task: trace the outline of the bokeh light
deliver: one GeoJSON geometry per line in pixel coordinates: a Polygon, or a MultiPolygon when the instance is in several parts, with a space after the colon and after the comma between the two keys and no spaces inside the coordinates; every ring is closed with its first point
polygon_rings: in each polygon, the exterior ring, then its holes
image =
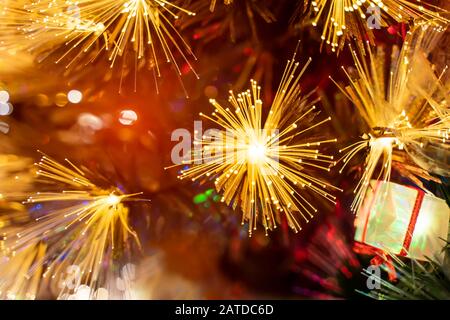
{"type": "Polygon", "coordinates": [[[10,96],[8,92],[4,90],[1,90],[0,93],[0,103],[6,104],[9,100],[10,96]]]}
{"type": "Polygon", "coordinates": [[[0,115],[4,116],[6,115],[10,115],[13,111],[13,107],[11,103],[6,103],[0,102],[0,115]]]}
{"type": "Polygon", "coordinates": [[[78,90],[70,90],[67,95],[68,101],[74,104],[77,104],[81,102],[83,97],[83,93],[78,90]]]}
{"type": "Polygon", "coordinates": [[[78,120],[78,124],[83,127],[92,129],[93,130],[100,130],[104,127],[103,120],[97,116],[90,113],[83,113],[79,115],[78,120]]]}
{"type": "Polygon", "coordinates": [[[121,111],[120,115],[119,122],[123,125],[129,126],[134,124],[137,121],[138,117],[136,112],[130,109],[125,110],[121,111]]]}
{"type": "Polygon", "coordinates": [[[59,93],[55,95],[55,101],[56,106],[61,107],[62,107],[66,106],[68,102],[67,95],[64,93],[59,93]]]}

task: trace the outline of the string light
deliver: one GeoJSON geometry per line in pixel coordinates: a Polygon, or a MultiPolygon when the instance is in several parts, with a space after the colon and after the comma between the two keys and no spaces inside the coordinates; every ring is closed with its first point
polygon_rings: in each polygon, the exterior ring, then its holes
{"type": "MultiPolygon", "coordinates": [[[[358,211],[362,203],[371,179],[389,181],[392,169],[395,150],[404,150],[417,166],[425,169],[429,172],[446,175],[448,171],[448,164],[445,164],[448,155],[448,138],[450,130],[450,120],[446,103],[448,95],[440,84],[440,78],[434,74],[434,69],[424,55],[423,39],[432,37],[434,32],[438,32],[430,26],[423,25],[410,32],[400,52],[395,47],[392,56],[392,63],[388,65],[385,61],[384,51],[373,53],[370,49],[366,50],[367,60],[362,54],[352,51],[358,77],[356,81],[343,69],[350,81],[349,85],[343,88],[336,84],[356,106],[362,118],[371,129],[363,135],[361,140],[340,150],[343,155],[341,172],[354,156],[363,150],[367,150],[362,177],[355,190],[355,199],[352,205],[353,210],[358,211]],[[425,152],[428,147],[438,149],[443,155],[444,162],[434,158],[427,157],[425,152]],[[384,78],[385,70],[389,66],[391,70],[388,77],[384,78]],[[380,171],[376,173],[380,165],[380,171]]],[[[404,172],[411,180],[416,181],[414,174],[420,174],[420,170],[410,168],[404,172]]]]}
{"type": "Polygon", "coordinates": [[[136,60],[145,59],[156,71],[156,76],[161,77],[160,62],[162,58],[167,62],[173,62],[178,75],[182,74],[175,57],[174,50],[179,53],[183,62],[193,71],[188,56],[195,58],[188,45],[176,30],[171,21],[179,18],[179,12],[192,16],[196,14],[179,6],[170,1],[160,0],[45,0],[23,4],[21,1],[8,3],[2,11],[3,15],[0,24],[6,28],[0,40],[8,50],[18,51],[26,49],[37,53],[46,58],[59,51],[64,52],[55,60],[56,64],[65,61],[66,68],[72,68],[83,59],[88,63],[97,59],[102,53],[106,52],[112,69],[119,58],[124,58],[130,52],[136,60]]]}
{"type": "Polygon", "coordinates": [[[193,159],[183,161],[191,168],[181,171],[180,180],[189,178],[193,181],[215,177],[216,189],[223,194],[222,201],[234,207],[240,206],[243,212],[242,223],[248,222],[249,235],[255,230],[258,221],[263,225],[266,231],[276,228],[281,214],[285,216],[290,227],[297,232],[301,230],[300,219],[307,223],[318,210],[307,198],[306,193],[311,193],[334,203],[335,197],[329,192],[338,189],[310,173],[311,168],[329,171],[334,162],[333,157],[321,153],[318,147],[324,144],[335,142],[335,138],[314,140],[307,138],[306,134],[329,121],[330,117],[317,123],[311,123],[316,107],[309,101],[310,93],[302,98],[298,84],[301,77],[310,61],[298,73],[299,65],[294,59],[288,62],[282,80],[267,117],[264,122],[262,104],[260,96],[261,89],[255,81],[251,81],[251,90],[236,95],[230,90],[229,107],[225,107],[213,99],[209,100],[215,109],[211,116],[200,114],[203,118],[210,120],[225,130],[216,132],[210,136],[206,134],[201,138],[194,141],[193,159]],[[303,125],[307,127],[301,130],[297,128],[303,125]]]}
{"type": "MultiPolygon", "coordinates": [[[[74,265],[79,266],[84,283],[90,287],[95,288],[99,286],[99,277],[105,269],[112,268],[113,254],[125,246],[131,237],[139,246],[139,241],[136,234],[131,228],[128,221],[128,210],[123,203],[137,194],[124,194],[117,188],[105,189],[97,186],[86,177],[87,173],[66,159],[67,167],[44,155],[41,160],[36,164],[37,168],[38,181],[51,185],[68,185],[71,189],[58,192],[38,192],[29,196],[25,204],[42,206],[48,202],[60,208],[51,210],[47,213],[36,218],[20,228],[7,229],[4,234],[3,248],[6,255],[14,257],[21,252],[25,252],[44,241],[47,245],[47,253],[31,266],[23,265],[29,275],[34,276],[37,269],[42,270],[42,278],[58,278],[62,277],[67,266],[74,265]]],[[[12,288],[17,286],[21,278],[7,279],[6,283],[11,283],[12,288]]],[[[5,262],[4,271],[13,268],[9,262],[5,262]]],[[[10,275],[0,273],[2,279],[10,275]]],[[[65,293],[66,287],[60,294],[65,293]]]]}
{"type": "Polygon", "coordinates": [[[436,23],[448,23],[448,19],[440,15],[445,10],[429,5],[423,1],[409,0],[375,0],[371,1],[365,0],[313,0],[312,7],[314,18],[312,25],[317,28],[319,25],[322,30],[321,38],[323,42],[330,46],[333,52],[337,52],[348,34],[354,36],[360,40],[365,38],[367,31],[374,28],[380,28],[394,22],[402,22],[407,23],[411,20],[419,20],[429,22],[433,21],[436,23]]]}

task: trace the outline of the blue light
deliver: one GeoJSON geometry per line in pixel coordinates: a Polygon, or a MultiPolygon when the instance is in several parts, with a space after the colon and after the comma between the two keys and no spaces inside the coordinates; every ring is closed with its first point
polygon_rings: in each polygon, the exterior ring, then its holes
{"type": "Polygon", "coordinates": [[[117,187],[121,192],[126,193],[126,191],[123,185],[121,184],[117,184],[117,187]]]}
{"type": "Polygon", "coordinates": [[[42,209],[43,208],[42,204],[37,204],[33,206],[30,210],[32,212],[34,211],[38,211],[42,209]]]}

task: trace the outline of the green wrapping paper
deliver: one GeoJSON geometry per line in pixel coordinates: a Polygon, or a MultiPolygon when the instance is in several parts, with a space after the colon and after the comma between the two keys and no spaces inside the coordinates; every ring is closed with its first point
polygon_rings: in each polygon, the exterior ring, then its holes
{"type": "Polygon", "coordinates": [[[425,193],[421,190],[400,185],[395,183],[372,180],[362,206],[355,221],[355,240],[363,244],[380,249],[386,252],[419,260],[426,260],[427,257],[442,261],[444,257],[442,249],[448,236],[450,210],[444,200],[425,193]]]}

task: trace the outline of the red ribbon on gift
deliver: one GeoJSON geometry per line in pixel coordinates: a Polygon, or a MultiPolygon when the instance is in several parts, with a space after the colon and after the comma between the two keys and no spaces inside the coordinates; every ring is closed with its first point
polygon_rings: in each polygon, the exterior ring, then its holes
{"type": "MultiPolygon", "coordinates": [[[[365,243],[367,229],[369,220],[370,212],[369,212],[366,219],[362,236],[362,242],[355,242],[354,251],[361,254],[372,255],[376,256],[370,261],[371,265],[380,265],[385,264],[388,269],[389,280],[394,282],[397,278],[395,268],[389,255],[383,249],[377,248],[365,243]]],[[[425,194],[422,190],[414,188],[418,192],[406,234],[403,244],[402,249],[398,255],[406,257],[411,244],[412,238],[425,194]]],[[[369,208],[373,208],[374,203],[380,189],[381,181],[377,181],[376,190],[369,208]]]]}
{"type": "Polygon", "coordinates": [[[353,249],[356,253],[366,255],[372,255],[376,256],[371,259],[370,264],[374,266],[379,266],[384,264],[388,270],[388,277],[391,282],[397,280],[396,271],[391,258],[384,250],[356,241],[354,245],[353,249]]]}
{"type": "Polygon", "coordinates": [[[413,210],[410,221],[404,241],[402,251],[398,254],[401,256],[407,256],[407,252],[409,249],[412,240],[413,232],[414,232],[418,217],[423,201],[425,194],[422,190],[417,189],[418,191],[418,196],[417,196],[413,210]]]}

